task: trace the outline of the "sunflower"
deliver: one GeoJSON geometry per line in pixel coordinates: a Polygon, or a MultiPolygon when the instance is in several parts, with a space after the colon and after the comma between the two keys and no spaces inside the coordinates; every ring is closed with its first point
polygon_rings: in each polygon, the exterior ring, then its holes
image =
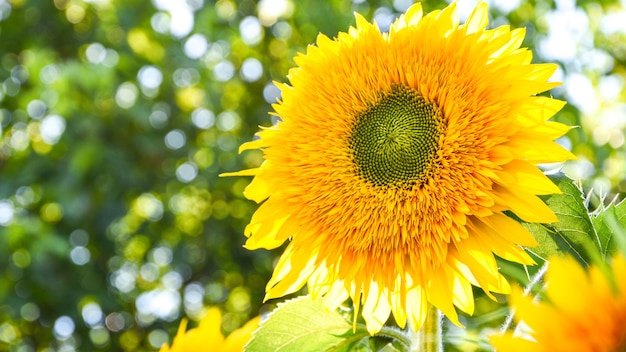
{"type": "Polygon", "coordinates": [[[187,322],[186,318],[182,320],[171,347],[167,343],[161,347],[160,352],[195,352],[206,351],[208,347],[211,351],[222,352],[238,352],[243,351],[243,347],[252,337],[252,332],[259,327],[260,318],[256,317],[249,321],[242,327],[234,331],[225,339],[221,332],[221,313],[219,309],[215,307],[210,309],[200,323],[198,327],[186,331],[187,322]]]}
{"type": "Polygon", "coordinates": [[[521,246],[537,245],[531,234],[502,212],[511,211],[526,222],[557,222],[556,216],[536,195],[556,193],[560,190],[535,166],[539,163],[560,162],[574,156],[553,141],[568,131],[570,127],[547,120],[564,106],[564,102],[536,95],[560,84],[547,81],[558,66],[551,64],[531,64],[532,52],[520,47],[525,33],[523,29],[511,30],[507,25],[488,30],[488,7],[481,1],[464,24],[460,24],[455,4],[423,16],[420,3],[412,6],[383,33],[357,13],[356,26],[332,39],[321,34],[305,53],[293,58],[297,66],[288,72],[289,84],[277,83],[283,96],[273,107],[280,122],[257,133],[258,138],[241,146],[240,151],[261,148],[265,159],[260,167],[225,175],[255,176],[243,195],[261,204],[245,230],[247,249],[275,248],[290,240],[266,288],[266,300],[295,292],[306,284],[313,297],[323,297],[331,310],[350,297],[357,311],[361,311],[370,333],[377,333],[392,313],[398,325],[419,329],[424,321],[429,301],[459,325],[456,307],[470,315],[474,310],[472,284],[483,288],[488,294],[509,292],[509,285],[498,269],[494,255],[523,264],[534,264],[521,246]]]}
{"type": "Polygon", "coordinates": [[[591,267],[588,273],[571,257],[551,259],[546,278],[547,286],[545,293],[545,301],[539,302],[517,290],[510,296],[511,304],[515,311],[516,320],[524,322],[531,331],[518,336],[509,331],[503,336],[493,337],[492,341],[498,350],[510,352],[521,351],[546,351],[617,352],[626,350],[626,260],[622,255],[613,258],[612,268],[606,277],[598,267],[591,267]]]}

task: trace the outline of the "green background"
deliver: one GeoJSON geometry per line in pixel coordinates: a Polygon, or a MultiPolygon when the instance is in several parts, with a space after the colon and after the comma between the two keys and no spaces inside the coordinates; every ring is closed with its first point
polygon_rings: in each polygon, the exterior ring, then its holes
{"type": "MultiPolygon", "coordinates": [[[[230,332],[252,317],[273,308],[274,304],[263,305],[264,288],[280,251],[243,250],[243,230],[256,206],[241,195],[250,178],[218,178],[219,173],[258,166],[262,156],[257,150],[238,155],[238,145],[251,139],[259,126],[273,123],[269,113],[278,93],[272,81],[284,82],[294,55],[313,43],[319,31],[332,37],[354,24],[354,10],[376,21],[384,29],[411,1],[226,1],[0,0],[0,351],[69,351],[76,350],[151,351],[172,338],[183,315],[197,321],[208,306],[219,306],[224,313],[223,333],[230,332]]],[[[555,77],[567,84],[549,93],[570,102],[554,119],[577,127],[560,140],[580,158],[564,166],[564,172],[596,192],[590,208],[602,197],[610,198],[626,189],[626,159],[623,145],[626,122],[626,35],[624,2],[598,1],[522,1],[513,8],[508,1],[492,1],[491,26],[507,24],[528,29],[524,45],[534,49],[536,62],[556,62],[561,66],[555,77]]],[[[478,314],[467,323],[471,330],[458,332],[458,348],[478,348],[470,342],[488,326],[498,326],[506,312],[479,295],[478,314]]],[[[425,1],[426,12],[444,7],[445,1],[425,1]]]]}

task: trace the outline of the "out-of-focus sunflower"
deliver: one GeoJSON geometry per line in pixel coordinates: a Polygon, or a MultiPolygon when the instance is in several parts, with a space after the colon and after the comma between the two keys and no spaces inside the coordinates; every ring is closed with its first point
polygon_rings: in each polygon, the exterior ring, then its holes
{"type": "Polygon", "coordinates": [[[443,311],[454,322],[459,324],[455,306],[471,314],[474,308],[472,284],[490,292],[509,292],[509,285],[499,272],[493,254],[522,264],[534,263],[521,247],[537,244],[531,234],[502,212],[509,210],[527,222],[555,222],[556,216],[537,196],[560,191],[535,165],[563,161],[574,156],[553,141],[568,131],[570,127],[547,120],[563,107],[564,102],[534,95],[559,85],[548,81],[557,66],[553,64],[531,64],[532,53],[521,46],[526,31],[503,26],[488,30],[488,6],[481,1],[464,24],[460,24],[455,4],[423,16],[421,5],[416,3],[384,33],[357,14],[355,26],[333,40],[321,34],[305,53],[293,58],[298,66],[288,71],[289,84],[278,84],[283,98],[273,106],[280,122],[257,133],[258,139],[241,146],[240,151],[261,148],[265,160],[259,168],[227,174],[256,176],[245,191],[245,197],[261,203],[245,231],[247,249],[275,248],[291,238],[266,288],[266,299],[284,296],[307,285],[312,296],[325,298],[330,309],[350,297],[361,312],[371,334],[379,330],[391,313],[402,328],[408,320],[413,329],[419,329],[425,318],[428,301],[443,311]]]}
{"type": "Polygon", "coordinates": [[[252,338],[252,334],[259,326],[260,317],[256,317],[249,321],[242,327],[234,331],[226,338],[221,334],[221,324],[222,318],[219,308],[214,307],[209,310],[205,316],[200,322],[198,327],[186,331],[187,322],[186,318],[182,320],[171,347],[167,343],[161,347],[160,352],[199,352],[204,351],[227,352],[242,352],[245,344],[252,338]]]}
{"type": "Polygon", "coordinates": [[[598,267],[591,267],[588,273],[571,257],[551,259],[546,278],[545,301],[539,302],[517,289],[510,297],[511,306],[515,309],[515,319],[525,324],[524,332],[516,334],[509,332],[502,336],[494,336],[492,340],[498,351],[514,352],[518,351],[557,352],[563,351],[598,352],[618,352],[626,350],[626,261],[622,255],[615,257],[612,262],[612,268],[606,277],[598,267]]]}

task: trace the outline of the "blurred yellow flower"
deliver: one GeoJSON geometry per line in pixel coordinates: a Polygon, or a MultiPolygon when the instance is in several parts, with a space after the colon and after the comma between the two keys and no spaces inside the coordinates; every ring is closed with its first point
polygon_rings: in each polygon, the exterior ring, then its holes
{"type": "Polygon", "coordinates": [[[262,148],[265,160],[259,168],[227,174],[256,176],[245,191],[245,197],[261,203],[245,231],[247,249],[276,248],[291,239],[266,288],[266,300],[295,292],[307,284],[313,297],[324,297],[331,310],[350,297],[363,316],[372,335],[380,329],[392,313],[401,328],[408,323],[417,331],[423,323],[429,302],[443,311],[454,322],[460,325],[454,305],[471,315],[474,308],[472,284],[490,292],[509,292],[508,283],[499,272],[494,255],[523,264],[534,264],[521,246],[537,245],[532,235],[502,212],[511,211],[527,222],[557,222],[555,214],[536,196],[560,191],[535,165],[575,158],[553,141],[568,131],[570,127],[547,120],[563,107],[564,102],[536,95],[560,84],[548,81],[557,67],[553,64],[531,64],[532,52],[520,47],[526,31],[503,26],[488,30],[488,4],[480,2],[464,24],[460,24],[455,4],[423,16],[421,4],[415,4],[384,32],[357,14],[355,27],[333,39],[320,34],[315,45],[293,59],[298,66],[288,73],[289,84],[278,84],[283,97],[273,106],[280,122],[257,133],[260,138],[241,146],[240,150],[262,148]]]}
{"type": "Polygon", "coordinates": [[[492,341],[498,351],[509,352],[561,352],[617,352],[626,351],[626,260],[620,255],[614,258],[611,264],[612,268],[608,277],[597,267],[591,267],[587,273],[572,257],[551,259],[546,277],[545,299],[539,302],[534,298],[524,294],[519,288],[510,296],[511,307],[515,309],[515,318],[529,328],[520,333],[507,332],[504,336],[492,336],[492,341]]]}
{"type": "Polygon", "coordinates": [[[242,327],[234,331],[226,338],[221,334],[221,322],[222,318],[219,308],[212,307],[200,322],[198,327],[186,331],[187,320],[183,319],[171,347],[167,343],[161,347],[160,352],[202,352],[206,351],[219,352],[239,352],[243,351],[243,347],[252,337],[252,333],[259,327],[260,317],[256,317],[249,321],[242,327]]]}

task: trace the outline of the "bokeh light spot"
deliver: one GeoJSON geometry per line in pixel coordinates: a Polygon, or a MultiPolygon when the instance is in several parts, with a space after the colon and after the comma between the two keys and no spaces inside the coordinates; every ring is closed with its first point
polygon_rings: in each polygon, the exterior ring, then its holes
{"type": "Polygon", "coordinates": [[[148,118],[151,126],[158,129],[165,127],[169,119],[170,108],[168,104],[164,103],[158,103],[153,106],[152,111],[148,118]]]}
{"type": "Polygon", "coordinates": [[[61,220],[63,216],[63,210],[60,204],[56,203],[48,203],[41,207],[40,213],[42,220],[43,220],[49,223],[55,223],[61,220]]]}
{"type": "Polygon", "coordinates": [[[197,59],[204,55],[208,49],[208,43],[206,38],[204,35],[195,33],[191,36],[185,41],[184,48],[185,55],[192,59],[197,59]]]}
{"type": "Polygon", "coordinates": [[[234,75],[235,69],[233,65],[230,61],[226,60],[222,60],[216,64],[213,70],[213,74],[216,80],[223,82],[230,80],[234,75]]]}
{"type": "Polygon", "coordinates": [[[55,337],[59,340],[65,340],[69,338],[74,332],[75,328],[75,324],[73,320],[68,316],[61,316],[55,320],[53,328],[53,332],[55,337]]]}
{"type": "Polygon", "coordinates": [[[274,24],[280,18],[290,17],[293,12],[293,4],[288,0],[260,0],[257,6],[260,20],[264,26],[268,27],[274,24]]]}
{"type": "Polygon", "coordinates": [[[137,270],[134,264],[129,263],[125,263],[120,269],[115,271],[111,274],[110,281],[112,285],[120,291],[125,293],[129,292],[135,288],[135,284],[137,275],[137,270]]]}
{"type": "Polygon", "coordinates": [[[0,200],[0,226],[8,226],[13,220],[15,211],[14,208],[13,203],[9,200],[4,199],[6,200],[0,200]]]}
{"type": "Polygon", "coordinates": [[[118,88],[115,96],[115,100],[118,106],[124,109],[128,109],[134,106],[138,96],[138,92],[137,88],[132,82],[126,82],[121,84],[118,88]]]}
{"type": "Polygon", "coordinates": [[[160,266],[165,266],[170,264],[173,258],[173,254],[171,249],[167,247],[158,247],[153,249],[151,253],[151,258],[154,263],[160,266]]]}
{"type": "Polygon", "coordinates": [[[263,29],[261,23],[257,17],[252,16],[248,16],[243,19],[240,24],[239,28],[241,37],[244,42],[245,43],[251,46],[255,45],[259,43],[263,37],[263,29]]]}
{"type": "Polygon", "coordinates": [[[413,1],[411,0],[393,0],[393,6],[396,11],[401,12],[406,12],[406,11],[413,3],[413,1]]]}
{"type": "Polygon", "coordinates": [[[263,67],[260,61],[254,58],[248,58],[242,63],[241,72],[242,77],[245,81],[252,82],[259,80],[263,74],[263,67]]]}
{"type": "Polygon", "coordinates": [[[185,145],[186,141],[186,137],[183,131],[179,130],[178,128],[167,133],[165,137],[165,143],[168,148],[174,150],[182,148],[185,145]]]}
{"type": "Polygon", "coordinates": [[[277,23],[272,26],[272,33],[276,38],[284,40],[291,38],[292,34],[292,29],[291,25],[287,22],[283,21],[278,21],[277,23]]]}
{"type": "Polygon", "coordinates": [[[219,17],[225,20],[228,20],[235,16],[236,12],[235,4],[230,0],[218,0],[215,6],[216,12],[219,17]]]}
{"type": "Polygon", "coordinates": [[[158,199],[151,193],[145,193],[141,195],[136,199],[134,210],[135,209],[138,215],[142,217],[151,221],[157,221],[162,218],[163,212],[163,206],[162,202],[158,199]]]}
{"type": "Polygon", "coordinates": [[[198,83],[200,79],[200,75],[198,71],[192,68],[181,68],[174,71],[173,78],[175,85],[182,88],[190,86],[198,83]]]}
{"type": "Polygon", "coordinates": [[[158,266],[153,263],[147,263],[143,265],[142,265],[140,269],[140,274],[142,279],[149,282],[153,282],[157,280],[158,279],[160,274],[160,270],[158,266]]]}
{"type": "Polygon", "coordinates": [[[32,322],[33,321],[34,321],[40,317],[40,311],[39,307],[34,303],[30,302],[23,305],[20,310],[20,314],[24,320],[32,322]]]}
{"type": "Polygon", "coordinates": [[[79,266],[87,264],[90,260],[91,258],[91,254],[88,248],[81,246],[75,246],[70,252],[70,258],[74,264],[79,265],[79,266]]]}
{"type": "Polygon", "coordinates": [[[31,258],[30,254],[27,250],[22,248],[17,250],[12,254],[11,258],[14,265],[18,267],[23,269],[29,266],[31,262],[31,258]]]}
{"type": "Polygon", "coordinates": [[[59,76],[59,72],[57,66],[53,64],[48,64],[42,68],[40,72],[40,76],[39,76],[41,81],[46,84],[51,84],[55,82],[58,78],[59,76]]]}
{"type": "Polygon", "coordinates": [[[81,6],[77,4],[73,4],[66,8],[66,16],[67,20],[71,23],[76,24],[82,21],[85,16],[85,9],[81,6]]]}
{"type": "Polygon", "coordinates": [[[159,329],[158,329],[151,331],[148,335],[148,340],[153,347],[156,348],[160,348],[163,344],[167,343],[169,339],[169,335],[166,331],[159,329]]]}
{"type": "Polygon", "coordinates": [[[179,166],[176,170],[176,175],[177,179],[181,182],[186,183],[190,182],[195,179],[198,173],[198,169],[194,162],[185,162],[179,166]]]}
{"type": "Polygon", "coordinates": [[[0,325],[0,341],[1,341],[7,344],[12,344],[16,339],[18,335],[18,330],[9,322],[4,322],[4,323],[0,325]]]}
{"type": "Polygon", "coordinates": [[[138,73],[137,77],[141,86],[150,89],[156,89],[160,86],[162,82],[163,76],[161,72],[158,68],[154,66],[149,65],[141,68],[138,73]]]}
{"type": "Polygon", "coordinates": [[[224,111],[217,116],[217,120],[216,125],[219,130],[226,132],[234,130],[239,129],[241,125],[241,119],[238,114],[232,111],[224,111]]]}
{"type": "Polygon", "coordinates": [[[41,119],[44,115],[47,109],[47,108],[46,104],[42,101],[37,99],[30,101],[27,106],[27,111],[28,115],[34,119],[41,119]]]}
{"type": "Polygon", "coordinates": [[[199,128],[203,129],[207,129],[211,128],[214,124],[215,120],[215,116],[213,111],[201,107],[193,111],[191,115],[191,119],[194,125],[199,128]]]}
{"type": "Polygon", "coordinates": [[[88,61],[94,64],[99,64],[103,63],[107,56],[107,49],[101,44],[96,42],[91,44],[87,47],[85,53],[86,57],[88,61]]]}
{"type": "Polygon", "coordinates": [[[123,330],[125,327],[125,320],[122,314],[115,312],[113,312],[106,316],[105,321],[105,325],[107,329],[113,332],[117,332],[123,330]]]}
{"type": "Polygon", "coordinates": [[[184,302],[185,310],[192,313],[200,311],[203,307],[204,292],[204,288],[198,283],[190,283],[185,287],[184,292],[184,302]]]}
{"type": "Polygon", "coordinates": [[[186,87],[177,91],[176,96],[176,101],[178,105],[182,110],[187,111],[191,111],[205,104],[206,96],[204,90],[198,87],[186,87]]]}
{"type": "Polygon", "coordinates": [[[58,115],[48,115],[41,120],[40,131],[43,141],[50,145],[54,145],[58,142],[66,128],[66,122],[64,118],[58,115]]]}
{"type": "Polygon", "coordinates": [[[170,15],[164,12],[156,12],[151,18],[151,25],[155,32],[163,34],[167,32],[170,26],[171,20],[170,15]]]}
{"type": "Polygon", "coordinates": [[[106,329],[102,328],[95,328],[89,331],[89,337],[93,344],[98,347],[103,347],[109,344],[110,339],[110,335],[108,331],[106,329]]]}
{"type": "Polygon", "coordinates": [[[136,305],[137,311],[143,314],[148,314],[164,320],[171,321],[177,318],[181,301],[179,293],[172,289],[156,289],[140,294],[135,301],[136,305]]]}
{"type": "Polygon", "coordinates": [[[250,307],[250,295],[246,288],[242,286],[238,286],[233,289],[230,293],[227,302],[228,309],[239,312],[243,312],[247,311],[250,307]]]}
{"type": "Polygon", "coordinates": [[[99,304],[92,302],[85,304],[81,310],[81,314],[83,319],[88,326],[93,327],[98,326],[103,323],[104,318],[104,314],[99,304]]]}
{"type": "Polygon", "coordinates": [[[268,82],[265,86],[263,90],[263,96],[266,102],[272,104],[277,102],[281,95],[281,91],[280,90],[273,82],[268,82]]]}
{"type": "Polygon", "coordinates": [[[25,129],[25,125],[22,123],[18,123],[13,126],[11,133],[10,140],[10,144],[13,149],[17,151],[22,151],[27,149],[29,145],[30,141],[28,134],[25,129]]]}
{"type": "Polygon", "coordinates": [[[170,289],[177,290],[182,286],[183,280],[182,276],[177,272],[175,271],[171,271],[167,273],[161,278],[161,282],[164,286],[165,287],[170,289]]]}
{"type": "Polygon", "coordinates": [[[86,246],[89,242],[89,235],[85,230],[81,229],[77,229],[73,231],[72,231],[70,235],[70,243],[74,246],[86,246]]]}

